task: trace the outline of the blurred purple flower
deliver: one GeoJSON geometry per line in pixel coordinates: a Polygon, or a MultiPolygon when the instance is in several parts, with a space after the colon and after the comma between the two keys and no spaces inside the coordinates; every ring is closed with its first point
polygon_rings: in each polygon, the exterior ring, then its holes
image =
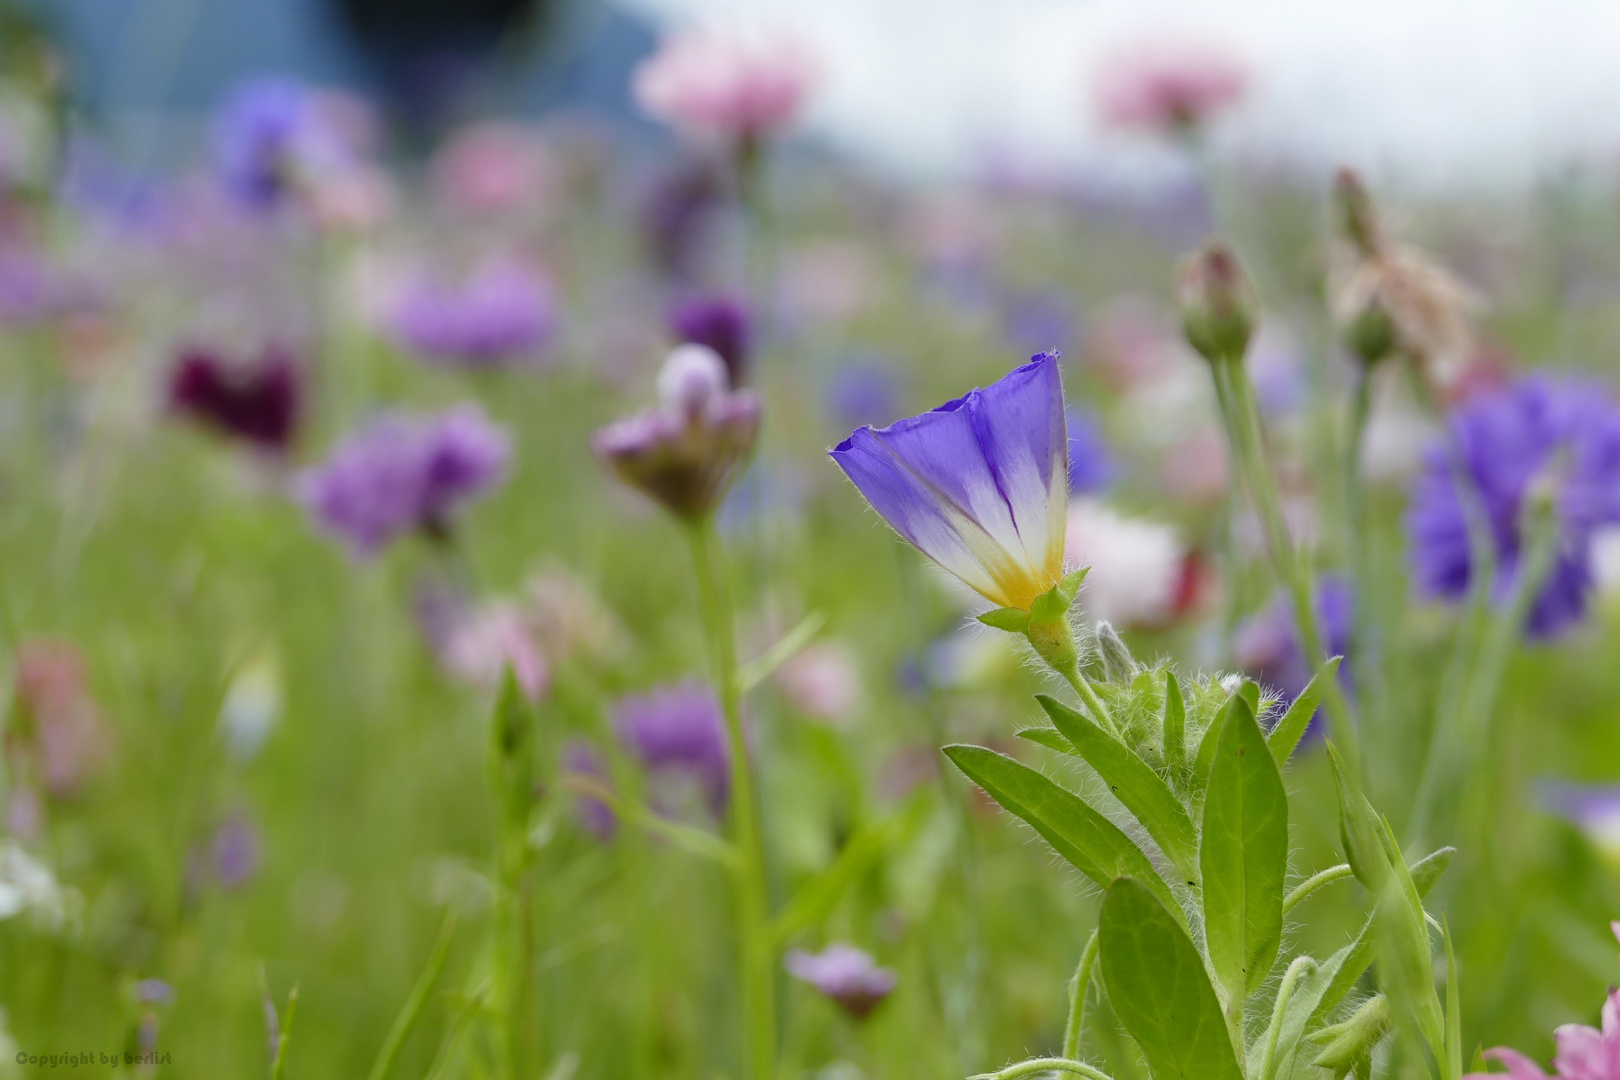
{"type": "Polygon", "coordinates": [[[842,367],[834,374],[827,393],[827,407],[834,420],[843,428],[849,429],[863,425],[880,425],[889,421],[899,410],[899,388],[894,373],[877,358],[855,360],[842,367]]]}
{"type": "Polygon", "coordinates": [[[671,351],[658,376],[659,405],[601,428],[592,439],[593,450],[624,481],[638,488],[679,517],[695,518],[711,512],[738,476],[754,448],[760,420],[760,398],[750,391],[729,389],[724,363],[711,348],[688,344],[671,351]]]}
{"type": "Polygon", "coordinates": [[[862,426],[829,453],[875,510],[910,543],[995,605],[1029,609],[1036,598],[1056,585],[1062,576],[1068,493],[1068,447],[1057,353],[1042,353],[994,383],[920,415],[877,429],[862,426]]]}
{"type": "Polygon", "coordinates": [[[1543,781],[1537,788],[1538,799],[1546,809],[1576,826],[1598,847],[1612,854],[1620,854],[1620,784],[1577,784],[1559,781],[1543,781]]]}
{"type": "MultiPolygon", "coordinates": [[[[601,841],[611,840],[617,832],[618,820],[613,810],[604,802],[586,795],[576,795],[573,804],[575,818],[582,829],[601,841]]],[[[576,737],[566,743],[562,750],[562,764],[564,771],[604,781],[607,775],[600,752],[590,742],[576,737]]]]}
{"type": "Polygon", "coordinates": [[[689,276],[698,261],[708,228],[723,204],[724,185],[713,166],[704,160],[684,164],[657,178],[643,197],[637,216],[644,244],[655,263],[665,272],[677,277],[689,276]]]}
{"type": "Polygon", "coordinates": [[[197,344],[182,348],[169,379],[168,398],[171,408],[220,432],[269,449],[285,450],[290,443],[299,417],[302,392],[300,372],[290,353],[272,342],[248,363],[229,362],[218,353],[197,344]]]}
{"type": "Polygon", "coordinates": [[[622,743],[654,774],[695,782],[707,805],[718,815],[725,807],[729,793],[730,756],[721,708],[712,690],[705,684],[690,680],[641,694],[623,696],[613,705],[613,725],[622,743]]]}
{"type": "Polygon", "coordinates": [[[322,465],[301,475],[297,494],[324,530],[348,544],[357,557],[373,556],[393,538],[416,529],[435,536],[446,534],[455,508],[502,480],[512,451],[506,432],[491,423],[476,405],[463,405],[434,416],[387,414],[342,442],[322,465]]]}
{"type": "Polygon", "coordinates": [[[1069,452],[1068,481],[1071,494],[1094,493],[1102,490],[1110,484],[1117,471],[1112,455],[1102,434],[1100,424],[1095,415],[1070,405],[1066,410],[1069,452]]]}
{"type": "Polygon", "coordinates": [[[870,955],[852,945],[837,943],[828,946],[819,954],[793,949],[786,954],[784,965],[791,975],[809,984],[841,1006],[857,1020],[863,1019],[896,988],[897,976],[891,969],[878,967],[870,955]]]}
{"type": "Polygon", "coordinates": [[[454,285],[423,278],[405,288],[391,311],[391,333],[405,347],[431,360],[478,369],[505,365],[538,351],[553,334],[556,322],[555,302],[550,286],[538,272],[515,260],[488,262],[454,285]]]}
{"type": "Polygon", "coordinates": [[[311,176],[343,166],[349,153],[341,135],[320,106],[319,96],[303,83],[287,77],[271,76],[252,79],[239,84],[218,108],[213,121],[213,153],[215,169],[223,186],[243,205],[259,210],[273,209],[295,193],[311,176]]]}
{"type": "Polygon", "coordinates": [[[244,812],[238,810],[232,812],[214,834],[212,845],[212,863],[215,874],[222,888],[233,889],[243,884],[255,874],[261,863],[261,844],[258,830],[244,812]]]}
{"type": "Polygon", "coordinates": [[[751,336],[748,315],[741,303],[727,296],[700,294],[683,299],[672,308],[669,314],[669,326],[679,342],[703,345],[713,350],[724,361],[732,388],[743,386],[749,368],[751,336]]]}
{"type": "Polygon", "coordinates": [[[144,1004],[157,1005],[168,1005],[175,999],[175,992],[172,986],[163,980],[155,978],[149,978],[136,982],[134,992],[137,1000],[144,1004]]]}
{"type": "Polygon", "coordinates": [[[27,243],[0,236],[0,325],[30,325],[92,309],[98,305],[98,294],[89,282],[55,265],[46,252],[27,243]]]}
{"type": "MultiPolygon", "coordinates": [[[[1237,627],[1233,644],[1234,657],[1239,667],[1265,686],[1278,692],[1285,708],[1303,691],[1314,673],[1314,666],[1304,651],[1290,599],[1280,595],[1269,607],[1245,620],[1237,627]]],[[[1353,595],[1348,581],[1336,575],[1325,575],[1316,582],[1316,614],[1328,653],[1345,657],[1337,676],[1343,685],[1350,686],[1351,658],[1349,654],[1353,625],[1353,595]]],[[[1318,721],[1313,715],[1312,730],[1318,721]]]]}
{"type": "Polygon", "coordinates": [[[1023,350],[1072,349],[1077,343],[1078,324],[1072,303],[1062,293],[1052,290],[1037,290],[1016,293],[1004,299],[1002,317],[1006,335],[1013,344],[1023,350]]]}
{"type": "Polygon", "coordinates": [[[1506,388],[1471,399],[1453,414],[1446,433],[1449,444],[1432,447],[1416,482],[1405,521],[1417,586],[1432,597],[1459,598],[1466,593],[1473,572],[1464,497],[1457,487],[1452,458],[1458,455],[1490,527],[1498,567],[1493,593],[1500,601],[1512,592],[1522,548],[1521,523],[1527,492],[1557,470],[1556,510],[1559,534],[1554,562],[1525,622],[1528,635],[1549,637],[1576,623],[1583,615],[1592,585],[1591,536],[1599,527],[1620,522],[1620,412],[1601,387],[1587,382],[1530,376],[1506,388]]]}

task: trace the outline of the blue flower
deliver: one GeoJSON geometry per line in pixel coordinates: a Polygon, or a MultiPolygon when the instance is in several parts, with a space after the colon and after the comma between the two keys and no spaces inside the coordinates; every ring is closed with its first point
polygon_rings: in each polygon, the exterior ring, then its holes
{"type": "Polygon", "coordinates": [[[879,429],[860,427],[830,453],[875,510],[906,540],[996,605],[1028,610],[1035,599],[1055,586],[1062,577],[1068,491],[1068,442],[1057,353],[1042,353],[987,388],[979,389],[928,412],[879,429]]]}
{"type": "Polygon", "coordinates": [[[214,165],[225,188],[244,205],[265,211],[278,205],[312,174],[334,167],[347,154],[342,139],[322,110],[316,94],[303,83],[286,77],[272,76],[250,80],[239,85],[219,108],[214,116],[213,149],[214,165]]]}
{"type": "Polygon", "coordinates": [[[1071,494],[1094,493],[1105,489],[1115,477],[1116,466],[1102,433],[1100,424],[1092,414],[1071,406],[1066,411],[1069,450],[1068,481],[1071,494]]]}
{"type": "MultiPolygon", "coordinates": [[[[1277,692],[1285,708],[1305,689],[1314,672],[1303,646],[1291,601],[1287,596],[1279,596],[1269,607],[1245,620],[1237,627],[1234,637],[1234,654],[1239,667],[1269,689],[1277,692]]],[[[1337,676],[1343,685],[1349,686],[1353,620],[1353,594],[1348,581],[1338,575],[1324,575],[1316,584],[1316,614],[1328,654],[1345,657],[1337,676]]]]}
{"type": "Polygon", "coordinates": [[[1620,412],[1600,387],[1588,382],[1531,376],[1504,389],[1469,401],[1456,412],[1449,425],[1448,444],[1433,447],[1415,485],[1406,521],[1411,560],[1418,587],[1431,597],[1458,598],[1467,593],[1473,570],[1464,497],[1458,489],[1453,461],[1455,454],[1490,527],[1497,570],[1492,592],[1499,599],[1511,593],[1523,547],[1522,514],[1527,491],[1554,466],[1558,471],[1556,502],[1558,535],[1554,561],[1527,618],[1526,632],[1539,638],[1556,634],[1582,618],[1593,582],[1590,540],[1600,526],[1620,522],[1620,412]]]}

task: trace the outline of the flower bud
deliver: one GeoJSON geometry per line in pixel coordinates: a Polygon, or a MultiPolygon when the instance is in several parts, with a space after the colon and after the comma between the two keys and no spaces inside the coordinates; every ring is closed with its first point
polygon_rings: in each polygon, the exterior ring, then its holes
{"type": "Polygon", "coordinates": [[[1379,995],[1367,1000],[1344,1022],[1324,1028],[1310,1036],[1311,1041],[1326,1044],[1313,1060],[1312,1064],[1329,1071],[1339,1080],[1369,1056],[1373,1048],[1388,1032],[1390,1024],[1387,998],[1379,995]]]}
{"type": "Polygon", "coordinates": [[[1333,187],[1333,205],[1337,226],[1362,255],[1369,256],[1379,253],[1383,246],[1381,232],[1376,212],[1369,193],[1357,174],[1348,168],[1340,168],[1335,175],[1333,187]]]}
{"type": "Polygon", "coordinates": [[[1107,680],[1111,682],[1128,684],[1136,675],[1137,665],[1127,645],[1109,622],[1101,621],[1096,624],[1094,633],[1098,650],[1107,680]]]}
{"type": "Polygon", "coordinates": [[[700,418],[707,415],[710,404],[726,392],[729,380],[724,362],[715,351],[704,345],[686,344],[677,347],[668,356],[657,377],[657,395],[662,406],[672,414],[690,418],[700,418]]]}
{"type": "Polygon", "coordinates": [[[1255,304],[1252,289],[1234,253],[1223,243],[1216,240],[1182,261],[1178,273],[1178,286],[1184,333],[1189,344],[1213,364],[1227,359],[1241,361],[1253,331],[1255,304]]]}

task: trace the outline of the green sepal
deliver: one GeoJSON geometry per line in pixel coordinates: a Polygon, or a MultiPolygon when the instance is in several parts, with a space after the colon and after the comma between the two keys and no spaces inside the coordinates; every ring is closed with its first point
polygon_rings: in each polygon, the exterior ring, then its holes
{"type": "Polygon", "coordinates": [[[1390,1026],[1388,1000],[1382,995],[1376,995],[1365,1002],[1344,1021],[1321,1029],[1307,1036],[1310,1043],[1323,1044],[1311,1063],[1332,1073],[1337,1080],[1341,1080],[1359,1064],[1388,1033],[1390,1026]]]}
{"type": "Polygon", "coordinates": [[[1027,634],[1031,624],[1031,613],[1011,606],[991,610],[977,616],[977,621],[992,628],[1019,634],[1027,634]]]}
{"type": "Polygon", "coordinates": [[[1279,768],[1286,766],[1310,722],[1325,691],[1328,681],[1334,678],[1343,658],[1337,656],[1329,659],[1320,667],[1304,689],[1273,728],[1266,739],[1279,768]]]}
{"type": "Polygon", "coordinates": [[[1179,683],[1172,671],[1166,671],[1163,718],[1161,728],[1162,751],[1166,767],[1173,777],[1177,777],[1185,762],[1186,752],[1185,737],[1186,707],[1179,683]]]}
{"type": "Polygon", "coordinates": [[[1065,612],[1071,606],[1089,571],[1090,567],[1084,567],[1064,575],[1054,590],[1062,600],[1065,612]]]}

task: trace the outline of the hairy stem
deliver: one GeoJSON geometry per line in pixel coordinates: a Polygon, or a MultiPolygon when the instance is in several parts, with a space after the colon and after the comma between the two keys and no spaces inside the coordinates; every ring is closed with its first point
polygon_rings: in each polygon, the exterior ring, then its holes
{"type": "Polygon", "coordinates": [[[1063,1058],[1074,1059],[1078,1055],[1084,1022],[1086,998],[1099,949],[1099,933],[1094,929],[1083,950],[1069,989],[1070,1003],[1063,1045],[1063,1058]]]}
{"type": "Polygon", "coordinates": [[[739,978],[747,1073],[753,1080],[773,1080],[776,1031],[774,949],[769,918],[765,861],[754,776],[741,723],[733,609],[711,518],[704,517],[691,524],[689,532],[714,683],[724,714],[730,759],[730,830],[742,865],[735,876],[737,916],[740,927],[739,978]]]}
{"type": "Polygon", "coordinates": [[[1051,1072],[1070,1073],[1086,1077],[1090,1080],[1112,1080],[1100,1070],[1083,1062],[1064,1058],[1031,1059],[1011,1065],[997,1072],[978,1074],[968,1080],[1012,1080],[1051,1072]]]}
{"type": "Polygon", "coordinates": [[[1294,907],[1321,888],[1334,882],[1353,876],[1353,871],[1349,863],[1343,863],[1319,872],[1304,880],[1286,895],[1283,902],[1283,911],[1285,915],[1294,907]]]}

